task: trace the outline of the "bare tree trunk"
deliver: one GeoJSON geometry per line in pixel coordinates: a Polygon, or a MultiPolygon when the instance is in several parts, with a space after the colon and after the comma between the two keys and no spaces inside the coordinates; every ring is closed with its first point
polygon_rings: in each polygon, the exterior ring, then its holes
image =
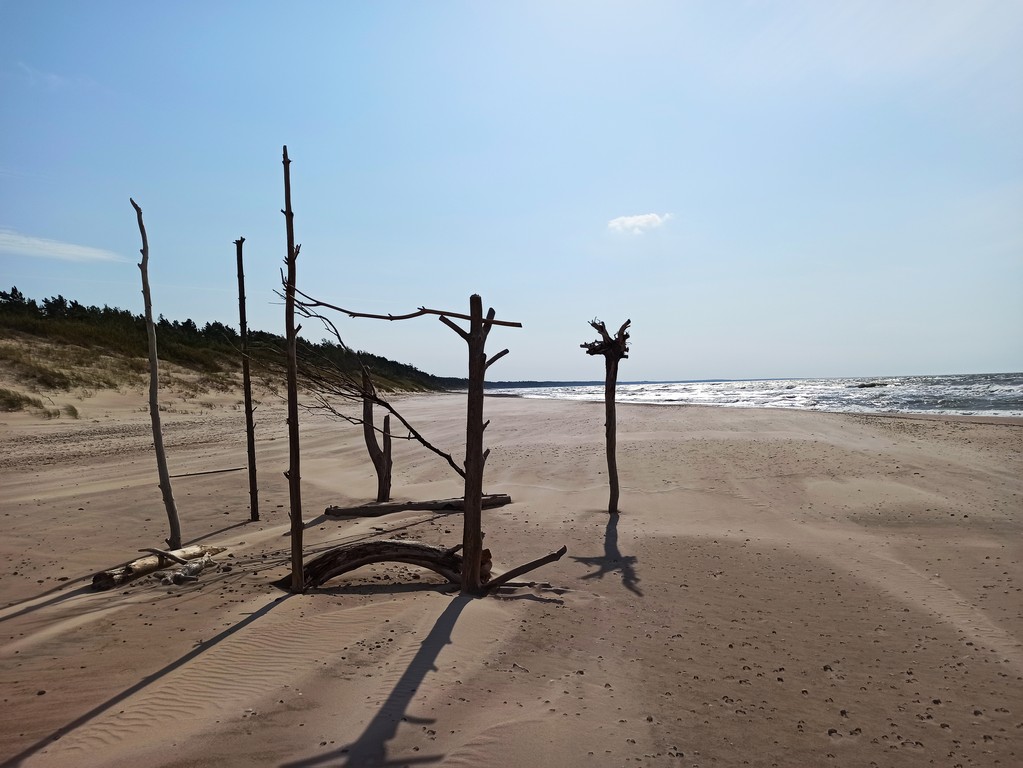
{"type": "Polygon", "coordinates": [[[608,510],[611,515],[618,514],[619,484],[616,457],[616,408],[615,403],[618,369],[620,360],[628,357],[628,345],[630,320],[626,320],[612,339],[604,323],[595,319],[589,324],[600,333],[600,338],[593,342],[584,343],[580,345],[590,355],[603,355],[605,359],[606,376],[605,381],[605,417],[606,451],[610,489],[608,510]]]}
{"type": "Polygon", "coordinates": [[[303,555],[303,541],[304,523],[302,517],[300,474],[300,454],[297,381],[297,333],[299,329],[295,324],[295,304],[296,264],[300,247],[295,244],[293,213],[291,203],[290,164],[286,146],[283,147],[283,157],[285,197],[285,208],[283,212],[286,218],[287,238],[287,276],[285,284],[285,315],[287,354],[287,390],[290,464],[287,474],[289,483],[290,501],[292,557],[292,592],[299,593],[304,590],[303,555]]]}
{"type": "Polygon", "coordinates": [[[605,417],[606,453],[608,469],[609,493],[609,514],[617,514],[619,499],[619,482],[616,458],[616,388],[618,368],[618,359],[611,356],[606,356],[605,398],[605,417]]]}
{"type": "MultiPolygon", "coordinates": [[[[487,359],[485,349],[487,337],[492,326],[521,327],[521,323],[496,320],[493,307],[483,316],[481,296],[470,296],[470,314],[451,313],[420,307],[417,311],[402,315],[380,315],[356,312],[313,299],[300,291],[294,291],[304,298],[300,305],[308,316],[323,318],[312,311],[316,308],[328,308],[355,317],[366,317],[393,321],[434,314],[467,343],[469,355],[469,379],[466,421],[466,456],[463,469],[458,468],[450,456],[441,453],[464,478],[463,511],[463,542],[460,546],[464,553],[460,575],[462,594],[481,596],[485,594],[490,572],[490,552],[482,547],[483,474],[489,451],[483,449],[483,436],[488,423],[484,421],[484,386],[486,371],[494,363],[508,353],[507,348],[487,359]],[[450,318],[469,321],[470,326],[467,332],[450,318]]],[[[565,553],[563,549],[510,571],[498,585],[515,576],[559,558],[565,553]]],[[[364,411],[363,423],[372,429],[371,411],[364,411]]],[[[384,403],[411,432],[411,428],[399,414],[384,403]]],[[[418,441],[435,452],[440,453],[419,435],[418,441]]],[[[390,431],[385,423],[385,442],[390,431]]],[[[328,508],[328,515],[337,508],[328,508]]],[[[343,515],[346,510],[336,510],[343,515]]]]}
{"type": "Polygon", "coordinates": [[[479,594],[482,586],[481,577],[482,536],[481,523],[483,473],[486,458],[483,448],[484,416],[484,382],[487,363],[485,351],[486,331],[483,321],[481,296],[475,294],[470,297],[470,326],[467,339],[469,355],[469,379],[467,401],[464,500],[462,594],[479,594]]]}
{"type": "Polygon", "coordinates": [[[163,442],[158,393],[159,383],[158,379],[159,369],[156,334],[153,319],[151,295],[148,278],[148,242],[141,208],[130,198],[131,205],[135,209],[142,242],[140,267],[148,338],[150,375],[149,404],[160,487],[169,522],[170,532],[167,542],[169,549],[181,549],[181,536],[180,525],[173,495],[163,442]]]}
{"type": "Polygon", "coordinates": [[[363,405],[362,423],[367,450],[373,463],[377,475],[378,485],[376,502],[385,502],[390,500],[391,478],[392,463],[391,458],[391,440],[389,415],[385,416],[383,424],[383,450],[379,445],[374,427],[373,404],[372,397],[375,393],[369,372],[364,368],[362,372],[363,405]]]}
{"type": "Polygon", "coordinates": [[[242,357],[244,402],[247,444],[250,509],[250,521],[259,521],[257,476],[255,450],[255,430],[253,414],[250,362],[248,351],[248,340],[243,260],[243,250],[244,236],[236,240],[237,269],[239,293],[240,338],[242,357]]]}

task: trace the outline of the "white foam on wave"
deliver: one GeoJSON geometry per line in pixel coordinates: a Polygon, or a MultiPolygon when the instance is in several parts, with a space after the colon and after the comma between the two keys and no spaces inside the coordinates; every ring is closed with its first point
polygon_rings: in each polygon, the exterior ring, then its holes
{"type": "MultiPolygon", "coordinates": [[[[924,413],[940,415],[1023,417],[1023,373],[900,377],[760,380],[623,383],[617,386],[617,401],[626,403],[710,405],[728,407],[791,408],[805,410],[863,413],[924,413]]],[[[523,388],[492,389],[490,393],[515,395],[523,397],[595,401],[604,400],[603,385],[572,385],[523,388]]]]}

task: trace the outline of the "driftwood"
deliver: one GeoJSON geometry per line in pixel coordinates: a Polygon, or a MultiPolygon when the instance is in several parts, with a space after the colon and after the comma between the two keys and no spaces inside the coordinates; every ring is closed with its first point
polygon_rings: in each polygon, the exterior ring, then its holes
{"type": "Polygon", "coordinates": [[[248,342],[243,256],[244,236],[236,240],[237,271],[239,290],[239,332],[241,347],[244,403],[247,443],[250,508],[250,521],[256,521],[260,519],[258,505],[258,490],[255,451],[255,436],[254,409],[252,399],[250,361],[248,342]]]}
{"type": "Polygon", "coordinates": [[[609,514],[618,514],[619,484],[616,456],[616,412],[615,401],[619,361],[628,358],[628,341],[630,337],[628,330],[632,320],[626,320],[612,339],[603,321],[595,319],[589,323],[601,336],[596,341],[580,344],[589,355],[603,355],[605,359],[605,415],[606,455],[608,467],[609,489],[609,514]]]}
{"type": "Polygon", "coordinates": [[[457,552],[461,546],[446,548],[404,540],[382,540],[342,545],[326,552],[309,561],[303,569],[306,587],[316,587],[337,576],[369,564],[380,562],[399,562],[414,565],[432,570],[453,583],[460,583],[463,559],[457,552]]]}
{"type": "Polygon", "coordinates": [[[142,258],[138,265],[141,275],[148,342],[150,380],[149,391],[149,407],[158,472],[159,484],[168,518],[170,531],[166,541],[169,548],[174,549],[181,547],[182,541],[179,518],[172,490],[163,439],[158,393],[159,369],[157,342],[148,274],[149,248],[141,207],[130,197],[130,202],[136,212],[142,243],[140,251],[142,258]]]}
{"type": "Polygon", "coordinates": [[[390,422],[389,414],[384,416],[382,434],[382,448],[378,441],[374,426],[373,405],[376,394],[368,368],[362,367],[363,410],[362,421],[366,446],[378,478],[377,502],[386,502],[390,500],[393,461],[392,460],[390,422]]]}
{"type": "Polygon", "coordinates": [[[94,574],[92,582],[93,590],[107,590],[125,584],[139,577],[165,568],[173,562],[189,561],[225,551],[224,547],[205,545],[193,545],[167,552],[161,550],[123,565],[94,574]]]}
{"type": "MultiPolygon", "coordinates": [[[[460,584],[462,580],[463,557],[458,552],[462,545],[446,548],[404,540],[383,540],[342,545],[318,556],[305,565],[304,574],[306,587],[316,587],[337,576],[369,564],[381,562],[399,562],[426,568],[435,572],[454,584],[460,584]]],[[[492,557],[489,549],[482,550],[481,557],[480,577],[482,582],[481,594],[486,594],[499,588],[515,578],[544,565],[561,559],[568,550],[564,546],[557,551],[519,566],[491,579],[492,557]]]]}
{"type": "MultiPolygon", "coordinates": [[[[396,512],[411,510],[463,511],[464,507],[464,497],[425,501],[396,501],[369,503],[353,507],[330,506],[325,509],[325,515],[336,517],[375,517],[396,512]]],[[[511,497],[506,494],[485,494],[482,498],[482,508],[488,508],[501,506],[511,503],[511,497]]]]}
{"type": "Polygon", "coordinates": [[[183,567],[177,570],[166,573],[161,579],[161,583],[165,585],[180,585],[187,582],[193,582],[198,581],[198,577],[201,572],[207,568],[215,565],[211,555],[207,553],[200,558],[190,561],[184,561],[183,567]]]}
{"type": "Polygon", "coordinates": [[[546,564],[560,560],[567,552],[567,546],[562,546],[559,550],[527,563],[512,569],[488,581],[482,585],[482,593],[486,594],[499,588],[515,578],[546,564]]]}
{"type": "Polygon", "coordinates": [[[285,215],[288,253],[286,258],[287,276],[283,281],[285,290],[285,316],[287,363],[287,419],[289,439],[289,468],[286,474],[289,485],[291,536],[292,592],[299,593],[304,590],[302,557],[304,526],[302,516],[300,462],[300,438],[298,414],[297,357],[297,335],[299,328],[295,323],[296,264],[301,246],[295,243],[294,216],[291,204],[290,160],[285,144],[283,151],[285,207],[281,212],[285,215]]]}

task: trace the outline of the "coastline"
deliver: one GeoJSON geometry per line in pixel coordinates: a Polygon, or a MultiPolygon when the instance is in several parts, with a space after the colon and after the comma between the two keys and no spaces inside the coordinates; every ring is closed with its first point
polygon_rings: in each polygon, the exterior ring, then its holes
{"type": "MultiPolygon", "coordinates": [[[[1014,426],[1023,426],[1023,417],[1018,416],[953,414],[900,412],[857,412],[834,410],[811,410],[796,408],[786,408],[759,406],[745,406],[741,407],[714,405],[678,403],[625,402],[616,402],[616,408],[628,408],[632,407],[714,409],[731,408],[735,410],[768,411],[783,410],[789,412],[813,413],[862,417],[867,418],[915,419],[934,421],[943,421],[1014,426]]],[[[493,393],[485,392],[485,398],[515,398],[525,400],[556,400],[555,398],[525,397],[521,395],[509,393],[493,393]]],[[[559,400],[568,403],[602,403],[602,400],[559,400]]]]}
{"type": "MultiPolygon", "coordinates": [[[[185,539],[229,545],[226,570],[182,588],[141,580],[113,593],[91,593],[80,579],[162,542],[165,524],[141,395],[85,399],[79,423],[5,413],[0,420],[1,512],[9,572],[0,582],[4,695],[9,713],[0,737],[0,763],[15,765],[376,765],[384,762],[456,765],[731,765],[740,763],[926,765],[932,761],[1012,764],[1023,752],[1023,591],[1023,420],[696,406],[618,407],[618,454],[623,514],[607,517],[602,403],[487,396],[487,491],[510,493],[513,504],[484,512],[484,527],[498,572],[566,544],[568,556],[528,576],[535,583],[493,599],[464,601],[445,592],[433,575],[391,563],[355,571],[306,596],[286,596],[270,584],[287,571],[287,441],[282,408],[267,401],[256,414],[262,522],[247,523],[247,481],[240,472],[174,481],[185,539]]],[[[376,481],[357,427],[303,417],[303,475],[308,552],[366,536],[403,536],[448,545],[461,540],[458,516],[409,511],[380,518],[334,520],[318,513],[327,506],[371,499],[376,481]]],[[[231,393],[171,403],[163,418],[172,473],[244,464],[243,416],[231,393]]],[[[395,442],[394,498],[425,499],[460,495],[460,480],[441,461],[414,444],[395,442]]],[[[401,400],[399,409],[455,455],[464,435],[462,397],[418,394],[401,400]]]]}
{"type": "MultiPolygon", "coordinates": [[[[649,403],[661,405],[704,405],[739,408],[762,407],[809,411],[872,414],[876,413],[987,416],[1006,418],[1023,418],[1023,373],[998,373],[994,374],[969,374],[858,378],[824,378],[657,382],[617,382],[616,399],[619,403],[649,403]]],[[[566,383],[532,387],[494,388],[490,392],[536,398],[591,401],[604,399],[604,384],[566,383]]]]}

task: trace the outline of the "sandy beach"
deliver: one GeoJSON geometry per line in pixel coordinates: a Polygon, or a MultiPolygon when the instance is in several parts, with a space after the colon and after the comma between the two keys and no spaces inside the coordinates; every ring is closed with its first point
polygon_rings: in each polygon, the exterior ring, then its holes
{"type": "MultiPolygon", "coordinates": [[[[162,545],[167,533],[143,393],[101,393],[75,402],[79,420],[0,413],[0,514],[5,565],[0,574],[0,764],[7,766],[503,766],[1015,766],[1023,762],[1023,421],[865,416],[792,411],[660,406],[619,406],[618,432],[622,514],[608,518],[602,404],[488,397],[486,491],[511,494],[513,504],[484,511],[484,529],[497,573],[566,545],[567,556],[524,577],[531,583],[485,599],[463,599],[436,575],[395,563],[364,568],[302,595],[289,595],[272,584],[288,573],[287,440],[282,406],[265,397],[256,415],[261,522],[249,522],[247,473],[236,471],[173,480],[185,541],[225,546],[217,570],[186,586],[165,586],[149,576],[110,592],[93,592],[90,575],[162,545]]],[[[377,485],[358,427],[307,415],[301,423],[307,554],[372,536],[453,545],[462,540],[459,515],[407,511],[378,518],[328,519],[324,507],[369,501],[377,485]]],[[[237,393],[170,398],[163,419],[172,474],[245,465],[244,419],[237,393]]],[[[412,442],[395,442],[393,498],[421,500],[459,496],[462,482],[443,461],[412,442]]],[[[464,438],[464,398],[455,394],[403,398],[399,408],[436,444],[459,456],[464,438]]]]}

